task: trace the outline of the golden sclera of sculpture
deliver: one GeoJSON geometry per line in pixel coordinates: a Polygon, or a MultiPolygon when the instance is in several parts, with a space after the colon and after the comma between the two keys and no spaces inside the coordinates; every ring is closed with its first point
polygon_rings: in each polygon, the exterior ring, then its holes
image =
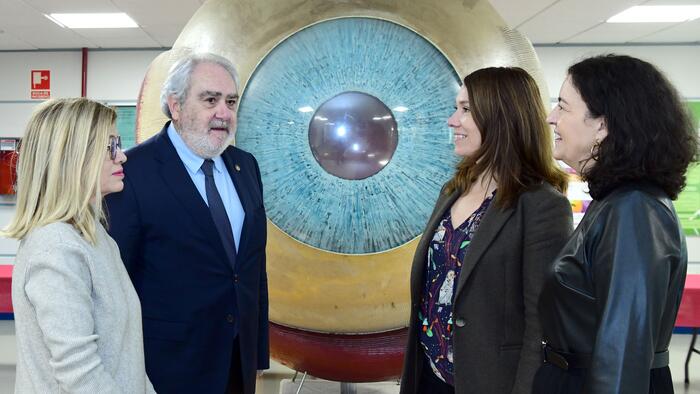
{"type": "MultiPolygon", "coordinates": [[[[387,20],[412,30],[433,44],[451,63],[458,75],[463,76],[479,68],[490,66],[520,66],[532,74],[538,82],[543,95],[547,92],[533,48],[519,33],[509,29],[488,1],[426,0],[421,1],[401,0],[364,0],[342,1],[316,0],[208,0],[194,15],[170,50],[163,53],[151,65],[142,86],[137,123],[137,140],[142,141],[158,132],[166,120],[160,109],[160,89],[169,68],[175,61],[190,51],[215,53],[231,60],[238,70],[242,92],[257,66],[276,45],[305,27],[330,19],[346,17],[367,17],[387,20]]],[[[412,257],[417,243],[415,239],[391,250],[368,254],[340,254],[313,247],[294,239],[268,220],[267,264],[270,301],[270,320],[278,324],[310,331],[333,333],[360,333],[388,331],[406,327],[410,303],[408,287],[412,257]]]]}

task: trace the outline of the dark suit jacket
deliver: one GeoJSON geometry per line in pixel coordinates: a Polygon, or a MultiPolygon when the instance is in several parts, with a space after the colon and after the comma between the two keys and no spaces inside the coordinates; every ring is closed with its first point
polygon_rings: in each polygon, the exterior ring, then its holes
{"type": "MultiPolygon", "coordinates": [[[[453,302],[453,349],[456,393],[500,394],[511,393],[530,393],[534,375],[541,362],[541,329],[537,314],[537,302],[547,267],[565,243],[572,230],[572,214],[569,201],[549,184],[542,184],[522,193],[513,207],[504,210],[497,208],[495,202],[490,205],[465,255],[453,302]]],[[[450,209],[460,193],[456,191],[450,195],[441,194],[414,255],[411,278],[411,296],[412,306],[407,347],[401,386],[401,394],[415,394],[423,367],[430,368],[418,339],[420,326],[417,316],[420,306],[429,243],[446,210],[450,209]]]]}
{"type": "Polygon", "coordinates": [[[167,123],[159,134],[130,150],[124,168],[125,176],[123,192],[110,195],[106,198],[111,235],[118,243],[122,257],[142,304],[146,371],[158,393],[223,393],[227,385],[234,338],[239,336],[245,394],[254,394],[256,369],[269,368],[268,331],[268,303],[265,253],[266,239],[266,220],[259,169],[253,155],[233,147],[227,148],[222,156],[245,211],[245,215],[235,268],[231,267],[209,210],[186,170],[168,136],[167,123]]]}

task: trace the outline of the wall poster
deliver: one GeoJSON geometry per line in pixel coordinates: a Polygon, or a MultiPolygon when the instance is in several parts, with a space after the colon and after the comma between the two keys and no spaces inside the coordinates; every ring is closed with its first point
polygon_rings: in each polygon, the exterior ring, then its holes
{"type": "MultiPolygon", "coordinates": [[[[686,187],[674,203],[675,208],[680,219],[684,232],[688,236],[700,236],[700,166],[694,165],[688,172],[686,176],[686,187]]],[[[700,101],[690,101],[688,105],[694,117],[699,134],[700,132],[700,101]]]]}

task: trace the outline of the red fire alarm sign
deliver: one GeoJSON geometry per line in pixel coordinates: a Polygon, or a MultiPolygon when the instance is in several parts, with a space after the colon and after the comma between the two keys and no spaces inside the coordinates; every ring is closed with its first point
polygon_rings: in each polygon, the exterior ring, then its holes
{"type": "Polygon", "coordinates": [[[50,99],[50,70],[32,70],[30,77],[31,95],[31,99],[50,99]]]}

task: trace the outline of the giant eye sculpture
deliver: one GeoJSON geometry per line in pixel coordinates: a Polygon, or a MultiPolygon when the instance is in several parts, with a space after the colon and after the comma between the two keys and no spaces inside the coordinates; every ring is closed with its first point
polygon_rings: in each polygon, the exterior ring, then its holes
{"type": "Polygon", "coordinates": [[[232,60],[242,77],[237,145],[257,156],[261,170],[268,221],[267,267],[269,284],[272,357],[296,370],[327,379],[348,382],[377,381],[400,376],[410,304],[408,285],[413,252],[442,184],[451,176],[457,158],[452,154],[451,133],[446,123],[463,75],[486,66],[521,66],[542,82],[538,61],[528,40],[506,26],[487,1],[467,0],[416,1],[404,0],[295,0],[209,0],[194,15],[172,48],[154,60],[142,84],[137,122],[137,140],[142,141],[161,128],[165,120],[159,109],[158,92],[170,65],[188,51],[209,51],[232,60]]]}

